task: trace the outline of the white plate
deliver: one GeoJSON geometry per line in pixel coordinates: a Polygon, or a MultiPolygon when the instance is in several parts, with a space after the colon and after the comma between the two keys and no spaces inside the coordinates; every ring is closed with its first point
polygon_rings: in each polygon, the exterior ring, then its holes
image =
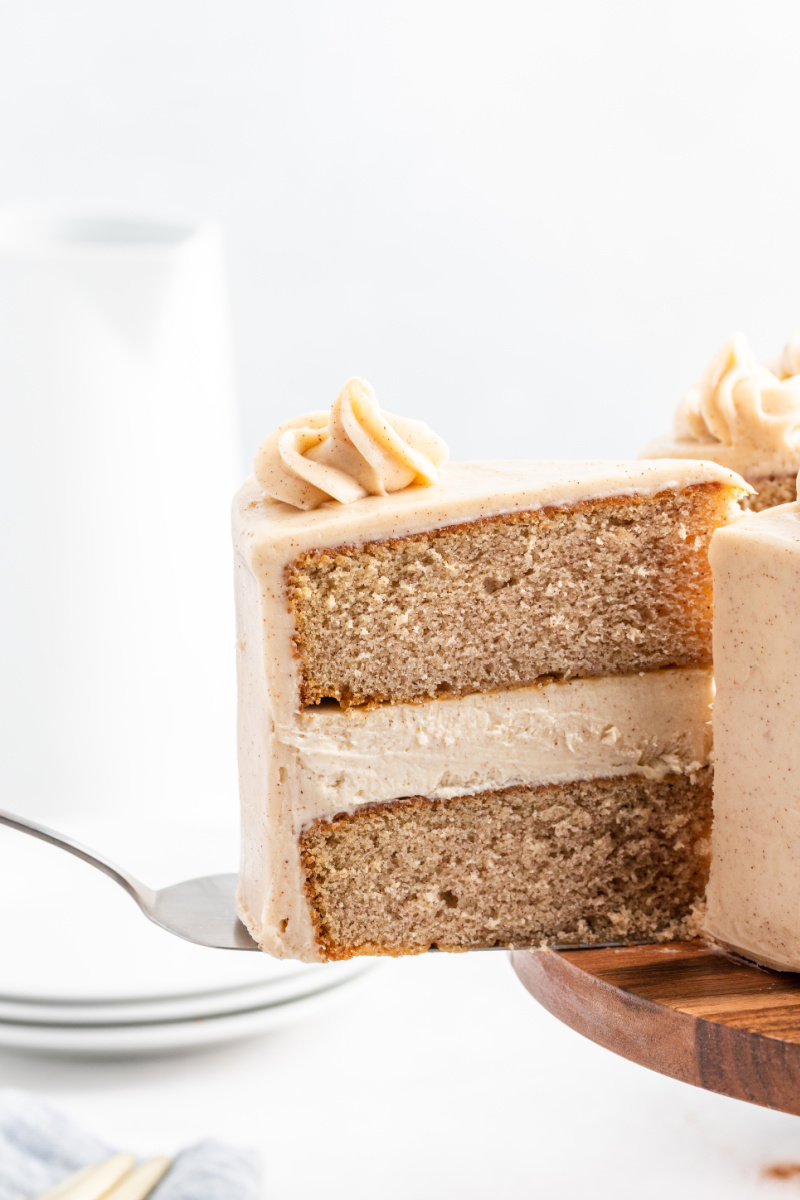
{"type": "MultiPolygon", "coordinates": [[[[22,834],[0,826],[0,999],[16,1003],[99,1003],[167,1000],[243,987],[283,985],[307,975],[314,978],[329,965],[308,965],[291,961],[279,961],[257,952],[211,950],[185,942],[151,924],[126,894],[108,878],[76,858],[22,834]]],[[[149,825],[133,815],[125,822],[117,817],[104,822],[65,818],[55,824],[118,861],[152,887],[203,874],[235,869],[237,833],[235,824],[210,828],[191,823],[149,825]]]]}
{"type": "Polygon", "coordinates": [[[311,970],[263,983],[160,1000],[109,1001],[89,1004],[77,1002],[47,1002],[0,999],[0,1022],[21,1022],[27,1024],[83,1026],[185,1020],[201,1017],[210,1017],[236,1011],[285,1003],[344,983],[368,969],[374,964],[357,959],[351,961],[322,964],[311,970]]]}
{"type": "Polygon", "coordinates": [[[337,1005],[347,1002],[355,985],[368,977],[368,968],[351,977],[346,983],[289,1002],[193,1020],[109,1026],[41,1026],[0,1022],[0,1046],[27,1052],[79,1058],[138,1057],[227,1042],[266,1033],[318,1015],[337,1005]]]}

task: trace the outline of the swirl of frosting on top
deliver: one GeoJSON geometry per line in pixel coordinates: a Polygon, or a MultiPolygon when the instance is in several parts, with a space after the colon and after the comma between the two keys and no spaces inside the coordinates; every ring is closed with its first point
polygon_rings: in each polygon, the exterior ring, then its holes
{"type": "Polygon", "coordinates": [[[737,334],[729,339],[708,365],[699,382],[688,390],[676,411],[674,430],[679,439],[720,444],[776,453],[800,449],[800,377],[780,380],[768,368],[758,364],[744,336],[737,334]]]}
{"type": "Polygon", "coordinates": [[[444,442],[422,422],[394,416],[381,410],[371,386],[363,379],[355,377],[347,380],[328,413],[314,412],[282,424],[264,440],[255,457],[255,476],[267,496],[301,509],[310,510],[331,499],[346,505],[367,495],[386,495],[414,484],[430,486],[438,481],[438,469],[448,458],[448,449],[444,442]]]}

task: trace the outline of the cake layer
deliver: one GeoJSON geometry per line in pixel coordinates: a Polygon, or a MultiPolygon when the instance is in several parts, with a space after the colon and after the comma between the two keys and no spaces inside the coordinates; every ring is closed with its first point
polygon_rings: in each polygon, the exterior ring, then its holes
{"type": "Polygon", "coordinates": [[[708,663],[711,659],[711,582],[706,550],[713,530],[730,519],[737,494],[713,482],[650,496],[614,497],[502,516],[360,546],[316,549],[298,557],[287,573],[304,705],[330,697],[347,704],[428,697],[516,687],[547,677],[591,676],[708,663]]]}
{"type": "Polygon", "coordinates": [[[421,952],[433,945],[450,949],[500,945],[568,944],[692,936],[707,876],[711,801],[711,772],[707,767],[692,777],[673,775],[659,781],[637,776],[505,789],[439,801],[417,798],[365,808],[329,821],[317,821],[301,835],[302,858],[317,937],[328,959],[348,958],[356,954],[400,954],[421,952]]]}
{"type": "Polygon", "coordinates": [[[714,652],[717,691],[714,714],[715,772],[713,863],[708,893],[707,932],[745,956],[780,969],[800,970],[800,739],[797,722],[800,711],[800,506],[791,504],[746,517],[714,537],[711,553],[715,587],[714,652]]]}
{"type": "Polygon", "coordinates": [[[271,953],[314,961],[322,956],[308,904],[305,872],[300,859],[300,839],[308,828],[371,804],[422,795],[427,803],[457,795],[586,780],[594,776],[633,776],[654,784],[668,777],[696,778],[708,762],[712,678],[708,667],[550,683],[505,692],[374,707],[341,709],[328,704],[299,713],[293,722],[273,726],[258,674],[239,673],[244,691],[239,732],[242,791],[242,860],[238,909],[254,936],[271,953]]]}
{"type": "Polygon", "coordinates": [[[753,512],[758,512],[784,504],[795,501],[797,497],[797,472],[762,478],[753,478],[748,480],[754,488],[754,494],[745,497],[742,502],[744,508],[753,512]]]}
{"type": "MultiPolygon", "coordinates": [[[[663,665],[669,637],[653,634],[660,647],[647,644],[648,621],[659,624],[662,605],[667,624],[679,625],[685,657],[665,658],[670,665],[708,660],[708,586],[704,544],[714,525],[729,518],[736,498],[748,490],[740,479],[715,463],[663,461],[651,462],[525,462],[449,464],[440,469],[438,483],[429,487],[412,486],[387,496],[369,496],[349,504],[328,502],[309,512],[265,497],[254,479],[241,488],[234,507],[241,692],[283,726],[293,721],[305,698],[327,693],[382,694],[388,690],[387,667],[405,671],[401,695],[425,696],[456,679],[459,691],[471,680],[489,688],[532,682],[540,674],[571,672],[581,658],[595,669],[609,657],[601,643],[608,634],[623,657],[610,668],[615,671],[663,665]],[[453,591],[443,586],[430,596],[433,620],[438,599],[446,605],[436,644],[425,641],[428,604],[424,615],[413,572],[425,579],[427,568],[407,539],[463,524],[478,534],[482,520],[522,513],[534,514],[530,521],[504,524],[521,557],[518,575],[499,554],[485,572],[469,553],[469,534],[453,535],[463,550],[468,623],[464,625],[452,606],[453,591]],[[357,597],[359,622],[325,606],[338,595],[326,592],[331,565],[317,553],[327,547],[359,548],[378,542],[390,556],[392,545],[404,544],[393,561],[408,555],[413,577],[396,579],[397,623],[385,627],[391,654],[370,639],[381,634],[381,574],[363,571],[369,587],[357,597]],[[562,572],[548,547],[551,511],[614,497],[617,525],[609,512],[610,545],[600,546],[575,514],[574,556],[562,572]],[[331,664],[331,646],[316,646],[318,679],[306,678],[303,651],[317,619],[323,644],[330,634],[349,656],[330,680],[321,677],[331,664]],[[320,572],[307,586],[296,579],[293,598],[288,595],[287,576],[309,555],[320,572]],[[573,599],[596,625],[582,629],[576,655],[569,650],[573,599]],[[462,635],[473,644],[483,624],[480,665],[461,646],[462,635]],[[374,654],[378,660],[366,688],[357,685],[363,663],[374,654]],[[677,518],[684,502],[701,527],[690,535],[688,526],[677,518]],[[686,580],[648,574],[663,567],[686,573],[686,580]],[[409,681],[406,657],[412,650],[420,677],[409,681]],[[652,538],[637,528],[651,514],[657,523],[652,538]],[[619,507],[619,497],[631,501],[632,525],[619,507]],[[689,607],[688,620],[675,610],[672,584],[680,596],[677,608],[689,607]],[[536,647],[541,636],[553,652],[546,660],[536,647]],[[619,614],[603,597],[609,590],[619,598],[619,614]],[[297,614],[306,625],[305,643],[298,642],[297,614]],[[486,658],[497,657],[497,665],[484,670],[486,658]],[[664,492],[667,500],[644,504],[664,492]],[[660,504],[666,516],[661,525],[657,517],[660,504]],[[608,576],[618,571],[626,586],[608,576]],[[637,560],[639,551],[655,561],[637,560]],[[507,620],[518,634],[510,638],[507,620]],[[643,601],[638,610],[631,594],[643,601]]],[[[432,553],[430,575],[457,584],[432,553]]],[[[342,556],[357,567],[359,561],[348,552],[342,556]]]]}
{"type": "Polygon", "coordinates": [[[656,780],[674,772],[690,773],[707,763],[710,746],[710,708],[714,690],[710,668],[703,667],[565,681],[433,701],[344,709],[332,705],[306,709],[292,726],[277,728],[277,739],[295,748],[304,783],[296,817],[301,823],[364,805],[410,795],[442,798],[520,783],[556,782],[637,773],[656,780]]]}

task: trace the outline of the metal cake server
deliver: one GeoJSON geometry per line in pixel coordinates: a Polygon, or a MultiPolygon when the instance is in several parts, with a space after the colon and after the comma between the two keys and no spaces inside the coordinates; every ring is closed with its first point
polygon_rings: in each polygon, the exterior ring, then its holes
{"type": "Polygon", "coordinates": [[[101,855],[60,833],[15,814],[0,809],[0,823],[49,843],[76,856],[107,875],[130,895],[148,919],[168,932],[193,943],[219,949],[259,951],[259,947],[237,917],[234,900],[237,878],[235,873],[195,878],[157,890],[149,888],[130,874],[101,855]]]}

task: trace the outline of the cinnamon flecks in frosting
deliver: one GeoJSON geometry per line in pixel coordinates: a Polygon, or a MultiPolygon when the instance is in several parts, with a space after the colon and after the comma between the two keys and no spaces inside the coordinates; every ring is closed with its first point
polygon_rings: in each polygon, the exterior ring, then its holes
{"type": "Polygon", "coordinates": [[[267,437],[258,450],[255,461],[255,477],[267,496],[308,511],[331,499],[346,505],[368,495],[385,496],[414,484],[430,486],[438,481],[438,468],[448,459],[447,445],[422,422],[385,413],[379,407],[373,389],[365,380],[355,377],[348,380],[333,403],[330,413],[314,412],[282,424],[267,437]]]}
{"type": "Polygon", "coordinates": [[[780,380],[767,368],[758,364],[744,336],[738,333],[730,338],[710,362],[699,382],[688,390],[677,410],[674,429],[678,439],[717,442],[727,446],[743,445],[768,451],[797,448],[800,441],[800,380],[789,382],[780,380]]]}
{"type": "Polygon", "coordinates": [[[797,735],[797,713],[800,706],[800,663],[797,650],[800,625],[800,505],[786,504],[778,508],[749,515],[713,535],[710,553],[714,587],[713,645],[716,692],[713,717],[715,768],[711,877],[707,897],[706,932],[726,946],[764,965],[800,972],[800,871],[800,739],[797,735]]]}

